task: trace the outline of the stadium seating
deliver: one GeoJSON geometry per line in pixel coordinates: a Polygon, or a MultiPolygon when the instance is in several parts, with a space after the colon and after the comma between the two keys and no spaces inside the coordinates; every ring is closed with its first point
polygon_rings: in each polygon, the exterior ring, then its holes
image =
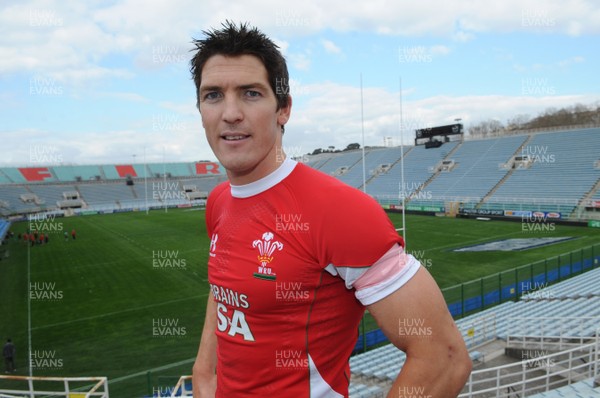
{"type": "MultiPolygon", "coordinates": [[[[462,203],[462,208],[471,208],[559,212],[563,218],[570,216],[583,198],[600,201],[600,190],[591,191],[600,178],[596,148],[600,147],[600,128],[557,132],[536,133],[480,140],[453,141],[436,148],[427,149],[422,145],[404,147],[404,161],[400,162],[402,148],[365,148],[365,162],[366,192],[384,204],[400,204],[402,190],[407,195],[418,194],[407,199],[416,208],[425,206],[442,208],[449,201],[462,203]],[[529,157],[531,161],[524,167],[512,168],[515,156],[529,157]],[[445,171],[437,171],[442,160],[454,162],[445,171]],[[404,163],[404,187],[401,186],[401,164],[404,163]]],[[[6,215],[52,209],[66,190],[78,191],[85,202],[92,206],[138,207],[146,203],[146,193],[141,191],[140,180],[167,176],[186,185],[189,179],[198,191],[208,192],[226,178],[217,163],[167,162],[169,163],[71,166],[7,167],[0,168],[0,214],[6,215]],[[21,193],[38,195],[39,203],[25,203],[20,198],[21,193]],[[133,188],[126,189],[122,182],[129,176],[136,180],[133,188]]],[[[331,175],[356,188],[363,187],[363,174],[362,149],[332,153],[325,153],[301,158],[310,166],[331,175]]],[[[164,204],[164,200],[152,198],[153,205],[164,204]]]]}
{"type": "Polygon", "coordinates": [[[465,141],[450,158],[457,164],[452,170],[440,173],[425,189],[430,193],[434,199],[447,197],[456,198],[462,198],[461,202],[467,202],[469,198],[475,198],[476,203],[480,201],[506,174],[508,170],[502,169],[498,166],[508,161],[525,140],[526,136],[514,136],[510,137],[473,141],[465,141]]]}
{"type": "Polygon", "coordinates": [[[531,141],[522,149],[522,155],[529,155],[535,160],[529,168],[515,169],[512,175],[497,189],[488,202],[499,203],[511,203],[516,198],[529,201],[533,198],[544,199],[548,198],[555,200],[556,204],[541,200],[537,210],[546,211],[558,211],[568,214],[573,210],[577,203],[593,186],[598,181],[599,175],[598,170],[594,168],[594,163],[598,158],[598,152],[592,148],[600,148],[600,129],[589,129],[532,135],[531,141]]]}
{"type": "Polygon", "coordinates": [[[187,163],[169,163],[165,164],[148,164],[148,176],[162,176],[165,174],[170,175],[173,177],[188,177],[193,175],[191,165],[187,163]]]}
{"type": "Polygon", "coordinates": [[[23,186],[7,185],[2,187],[0,191],[0,200],[6,202],[9,206],[9,210],[13,213],[17,213],[37,211],[41,210],[40,205],[33,202],[23,202],[21,199],[21,195],[33,194],[32,192],[23,186]]]}
{"type": "Polygon", "coordinates": [[[331,159],[320,167],[320,170],[325,173],[332,175],[341,168],[345,167],[349,169],[359,162],[362,156],[362,151],[351,151],[347,152],[336,153],[331,155],[331,159]]]}
{"type": "Polygon", "coordinates": [[[123,183],[118,184],[86,184],[79,185],[79,191],[85,202],[91,205],[95,204],[110,203],[114,203],[115,201],[130,200],[136,199],[131,186],[128,186],[123,183]]]}
{"type": "Polygon", "coordinates": [[[32,184],[29,186],[29,190],[40,198],[44,198],[47,206],[55,207],[57,202],[64,199],[63,193],[71,191],[78,191],[74,185],[46,185],[32,184]]]}
{"type": "Polygon", "coordinates": [[[600,397],[600,387],[594,387],[594,380],[592,378],[578,382],[553,390],[529,396],[528,398],[587,398],[600,397]]]}
{"type": "MultiPolygon", "coordinates": [[[[509,333],[515,332],[515,319],[532,319],[545,318],[547,323],[541,328],[538,322],[524,322],[517,332],[531,336],[540,336],[546,330],[552,330],[558,333],[567,331],[574,337],[592,336],[600,326],[600,267],[556,284],[526,295],[516,302],[509,301],[494,307],[458,320],[456,322],[466,344],[471,351],[471,358],[476,361],[481,355],[475,348],[485,342],[496,339],[506,340],[509,333]],[[575,297],[580,292],[586,297],[575,297]]],[[[405,354],[390,344],[351,357],[350,364],[353,375],[381,381],[391,381],[396,377],[406,358],[405,354]]]]}
{"type": "Polygon", "coordinates": [[[351,383],[349,389],[349,394],[350,398],[384,398],[384,392],[382,388],[378,386],[368,386],[364,384],[357,383],[356,385],[351,383]]]}
{"type": "MultiPolygon", "coordinates": [[[[407,195],[411,193],[423,185],[434,173],[433,167],[458,145],[457,141],[442,145],[440,148],[433,148],[427,149],[423,146],[409,147],[405,148],[404,173],[405,190],[407,195]]],[[[401,163],[398,162],[387,172],[373,178],[367,185],[367,191],[378,199],[383,198],[399,198],[401,190],[401,163]]]]}
{"type": "MultiPolygon", "coordinates": [[[[380,166],[385,164],[391,166],[400,160],[401,154],[400,148],[386,148],[384,149],[371,149],[365,152],[365,180],[369,179],[376,174],[377,170],[380,166]]],[[[361,188],[363,184],[363,167],[361,159],[350,169],[344,174],[339,177],[340,180],[348,184],[357,188],[361,188]]]]}
{"type": "Polygon", "coordinates": [[[53,166],[52,171],[59,181],[65,182],[82,180],[80,181],[86,181],[99,179],[103,179],[103,175],[99,166],[83,165],[79,166],[53,166]]]}

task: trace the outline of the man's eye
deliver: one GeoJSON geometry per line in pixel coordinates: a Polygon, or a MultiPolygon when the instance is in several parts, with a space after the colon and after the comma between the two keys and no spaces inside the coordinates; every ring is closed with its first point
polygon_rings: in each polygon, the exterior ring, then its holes
{"type": "Polygon", "coordinates": [[[220,93],[215,91],[211,91],[213,92],[209,92],[204,95],[204,99],[207,100],[215,100],[219,98],[220,98],[220,93]]]}
{"type": "Polygon", "coordinates": [[[246,96],[253,98],[256,98],[261,96],[261,93],[257,91],[253,90],[247,90],[246,92],[246,96]]]}

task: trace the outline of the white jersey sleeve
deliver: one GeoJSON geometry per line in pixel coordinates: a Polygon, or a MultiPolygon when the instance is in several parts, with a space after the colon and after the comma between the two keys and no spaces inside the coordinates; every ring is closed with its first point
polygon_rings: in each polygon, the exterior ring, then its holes
{"type": "Polygon", "coordinates": [[[337,267],[331,264],[324,269],[333,275],[339,275],[345,282],[346,287],[349,289],[354,288],[356,297],[364,306],[372,304],[386,297],[401,287],[411,279],[416,273],[421,266],[420,262],[411,255],[406,253],[399,244],[395,244],[392,248],[385,253],[382,257],[369,267],[337,267]]]}

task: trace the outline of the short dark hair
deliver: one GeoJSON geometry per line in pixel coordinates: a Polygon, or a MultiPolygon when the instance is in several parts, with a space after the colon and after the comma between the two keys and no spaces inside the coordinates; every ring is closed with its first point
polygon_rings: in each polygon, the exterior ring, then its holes
{"type": "Polygon", "coordinates": [[[260,59],[267,71],[269,82],[277,100],[277,110],[288,105],[289,101],[289,76],[286,62],[277,45],[263,33],[255,27],[249,27],[247,23],[241,23],[238,27],[232,21],[226,21],[220,30],[215,29],[201,32],[206,36],[203,40],[192,39],[197,51],[190,63],[190,69],[196,88],[197,103],[198,107],[200,103],[199,92],[202,70],[209,58],[215,55],[233,56],[252,55],[260,59]]]}

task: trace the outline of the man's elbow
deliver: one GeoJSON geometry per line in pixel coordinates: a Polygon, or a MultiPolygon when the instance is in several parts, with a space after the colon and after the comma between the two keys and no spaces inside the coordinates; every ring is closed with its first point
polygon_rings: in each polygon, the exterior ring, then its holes
{"type": "Polygon", "coordinates": [[[463,344],[457,351],[456,355],[451,356],[450,370],[451,368],[453,375],[451,378],[456,384],[457,389],[460,390],[466,383],[471,373],[473,364],[468,352],[466,348],[463,344]]]}

